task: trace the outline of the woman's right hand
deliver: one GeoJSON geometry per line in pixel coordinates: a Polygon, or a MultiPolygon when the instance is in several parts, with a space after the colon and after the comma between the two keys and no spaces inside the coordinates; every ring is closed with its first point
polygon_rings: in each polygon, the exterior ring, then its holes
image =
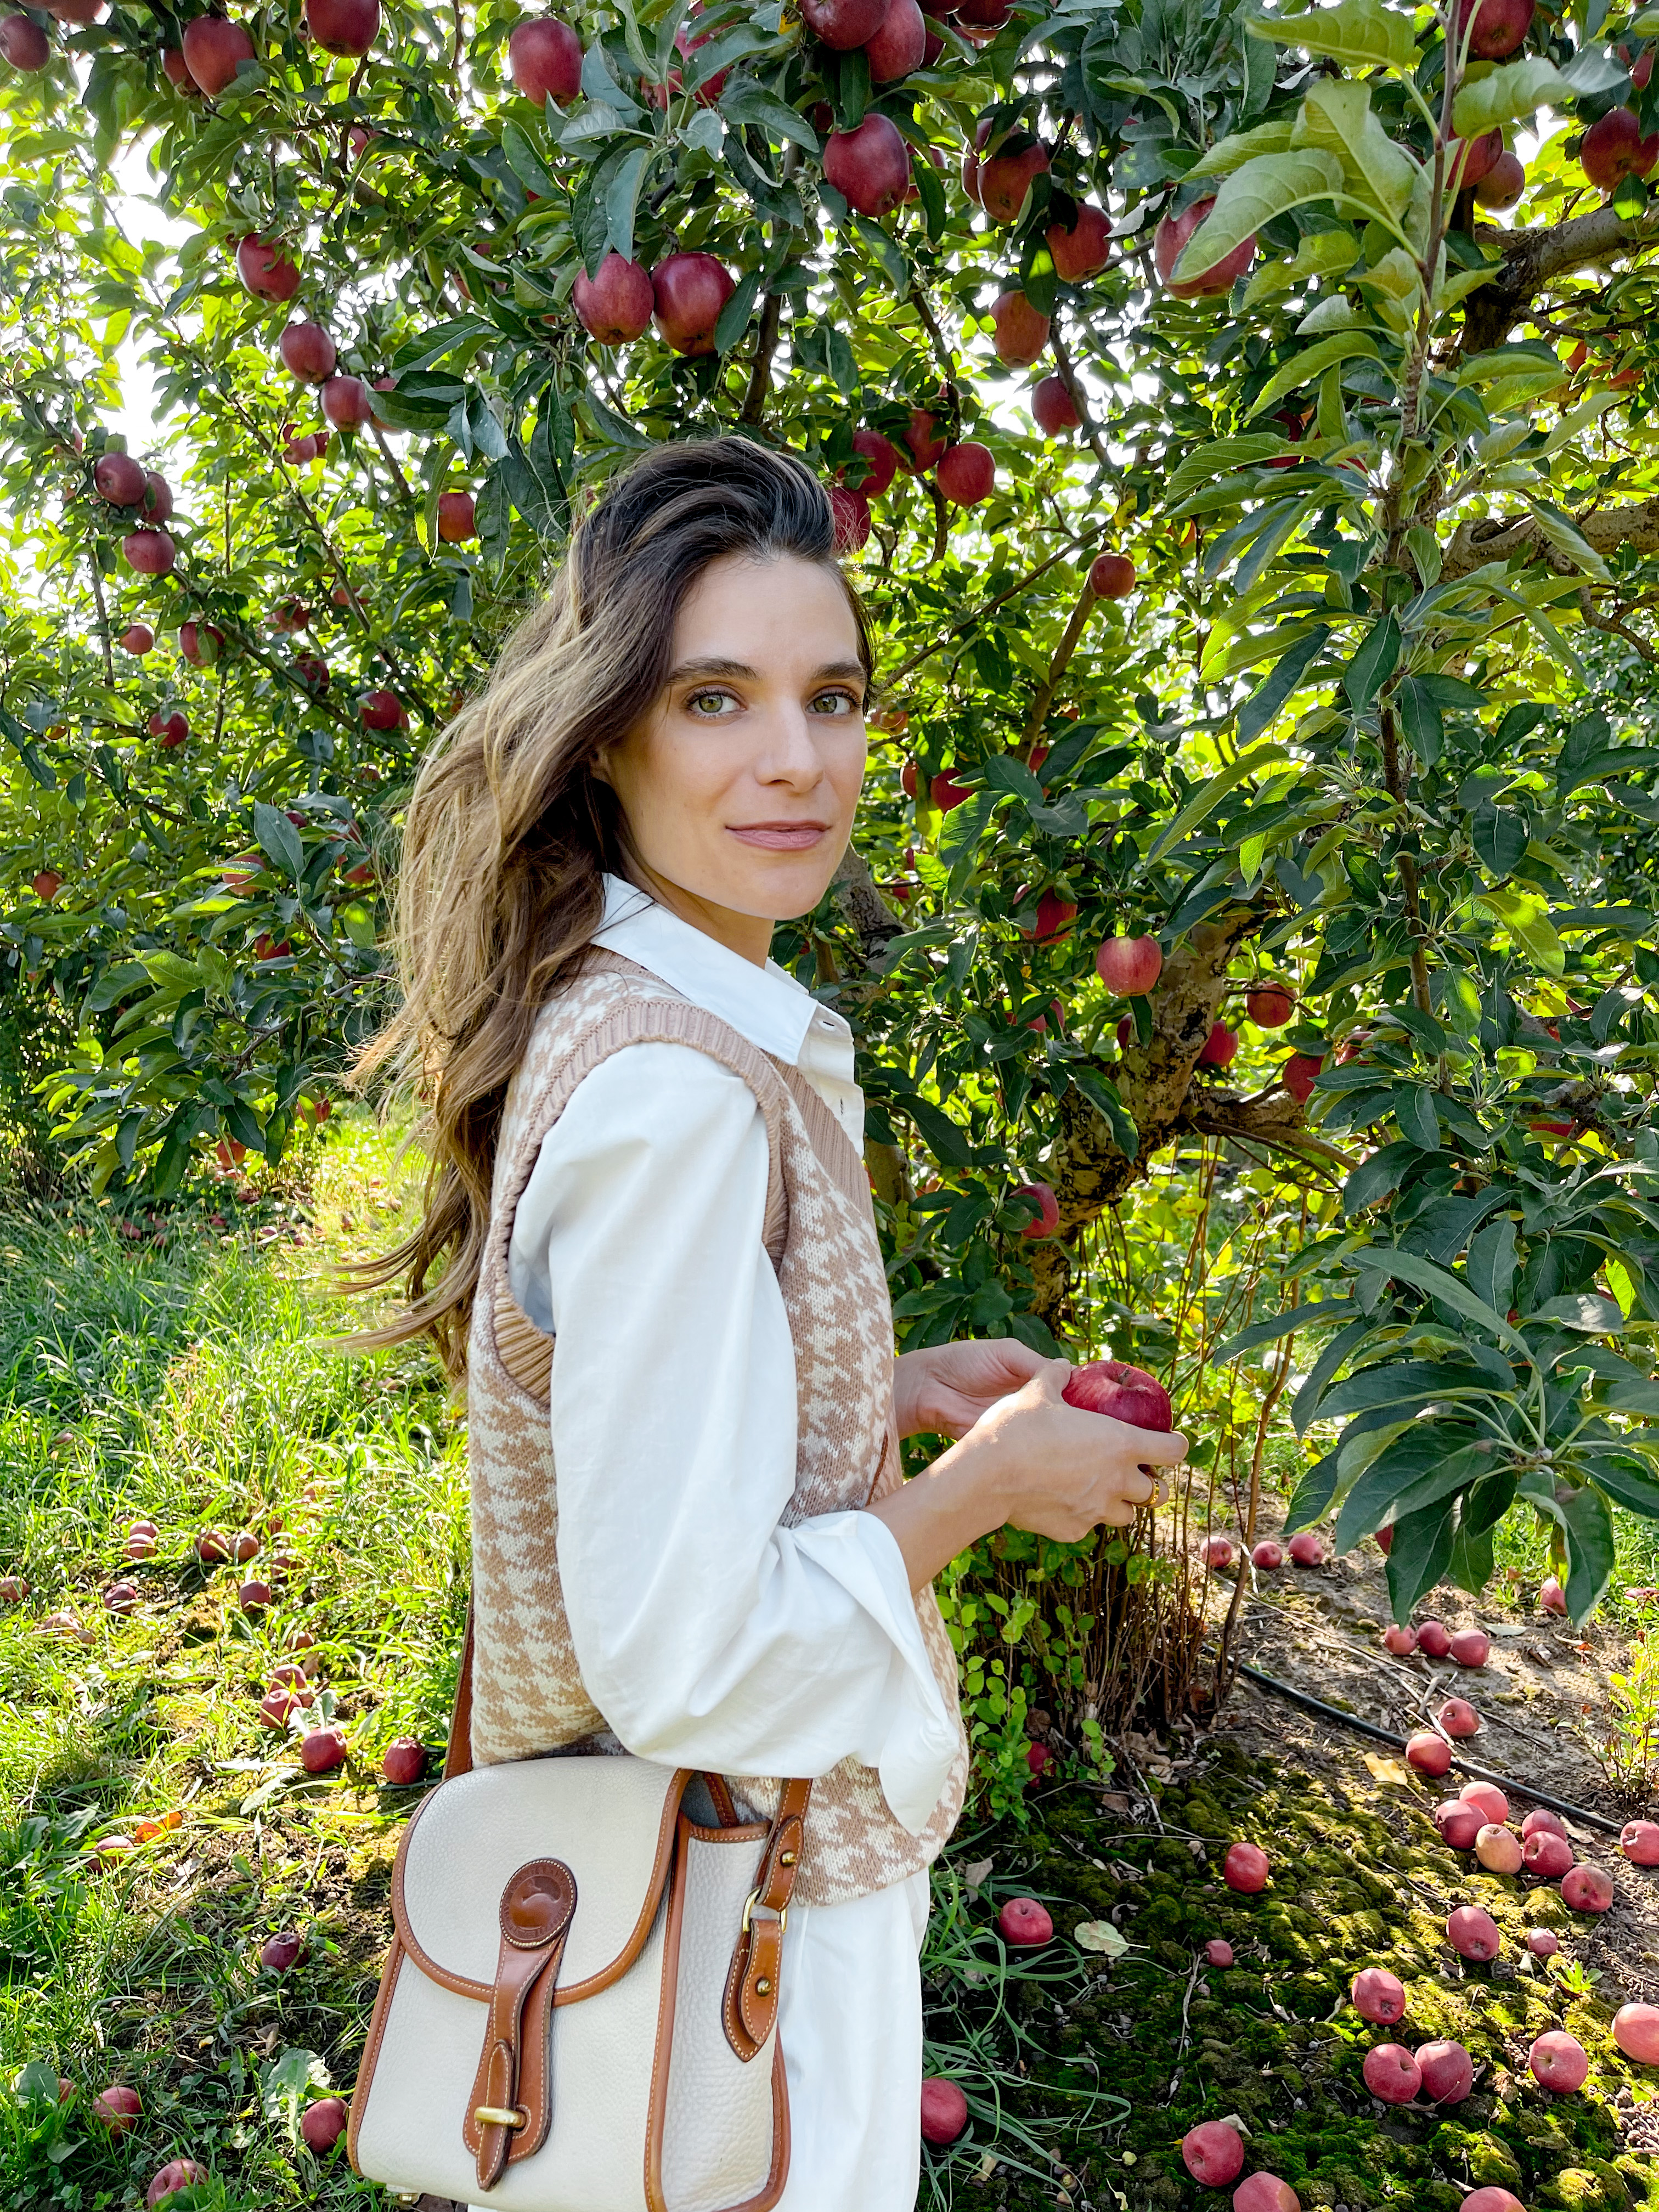
{"type": "Polygon", "coordinates": [[[995,1401],[932,1467],[866,1509],[887,1524],[902,1550],[912,1589],[919,1589],[980,1536],[1007,1523],[1061,1541],[1077,1541],[1098,1525],[1124,1526],[1153,1500],[1158,1484],[1143,1468],[1176,1466],[1187,1455],[1184,1435],[1146,1431],[1066,1404],[1060,1395],[1073,1370],[1066,1361],[1047,1362],[1020,1389],[995,1401]]]}
{"type": "Polygon", "coordinates": [[[1004,1508],[992,1526],[1006,1523],[1060,1541],[1078,1541],[1097,1525],[1125,1526],[1155,1498],[1159,1484],[1152,1469],[1178,1466],[1187,1455],[1184,1435],[1146,1431],[1064,1402],[1061,1393],[1073,1370],[1065,1360],[1054,1360],[987,1412],[947,1456],[960,1457],[964,1479],[986,1483],[1004,1508]]]}

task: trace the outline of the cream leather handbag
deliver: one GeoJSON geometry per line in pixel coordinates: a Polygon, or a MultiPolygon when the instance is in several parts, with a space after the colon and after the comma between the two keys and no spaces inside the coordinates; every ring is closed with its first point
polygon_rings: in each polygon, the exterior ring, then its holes
{"type": "Polygon", "coordinates": [[[444,1778],[410,1819],[392,1872],[393,1942],[383,1972],[350,2113],[348,2148],[355,2171],[412,2203],[423,2194],[514,2212],[767,2212],[783,2191],[789,2155],[787,2087],[775,2033],[783,1936],[811,1783],[787,1781],[772,1823],[741,1823],[724,1780],[625,1756],[550,1756],[471,1770],[468,1745],[472,1635],[470,1620],[444,1778]]]}

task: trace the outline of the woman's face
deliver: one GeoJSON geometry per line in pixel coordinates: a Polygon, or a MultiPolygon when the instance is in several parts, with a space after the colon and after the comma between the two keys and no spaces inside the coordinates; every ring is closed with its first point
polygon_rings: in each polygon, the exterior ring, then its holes
{"type": "Polygon", "coordinates": [[[749,958],[764,960],[773,922],[809,912],[822,896],[848,843],[865,769],[864,677],[854,619],[840,582],[826,568],[790,556],[763,562],[732,556],[710,564],[688,593],[675,626],[671,673],[653,707],[626,738],[606,750],[598,767],[619,797],[645,886],[684,918],[749,958]]]}

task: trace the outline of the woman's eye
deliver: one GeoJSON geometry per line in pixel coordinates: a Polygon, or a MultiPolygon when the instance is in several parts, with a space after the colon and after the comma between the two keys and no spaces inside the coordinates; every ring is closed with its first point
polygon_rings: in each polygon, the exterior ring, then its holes
{"type": "Polygon", "coordinates": [[[688,710],[695,719],[715,719],[735,702],[732,693],[720,690],[695,692],[687,701],[688,710]]]}
{"type": "Polygon", "coordinates": [[[861,711],[861,702],[854,694],[844,691],[828,691],[817,696],[812,702],[812,712],[836,716],[854,715],[861,711]]]}

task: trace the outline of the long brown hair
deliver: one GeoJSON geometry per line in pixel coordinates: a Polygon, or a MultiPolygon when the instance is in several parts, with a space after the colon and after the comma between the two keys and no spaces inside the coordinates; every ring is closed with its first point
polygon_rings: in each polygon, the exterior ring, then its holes
{"type": "MultiPolygon", "coordinates": [[[[735,435],[657,447],[615,480],[579,526],[546,599],[509,639],[482,695],[460,709],[422,764],[407,808],[395,902],[394,939],[403,996],[398,1012],[360,1054],[350,1073],[359,1089],[383,1072],[423,1105],[410,1140],[428,1155],[422,1224],[393,1250],[348,1268],[348,1287],[362,1291],[401,1281],[409,1303],[392,1321],[348,1340],[356,1349],[428,1335],[452,1378],[464,1374],[470,1316],[487,1234],[495,1153],[508,1083],[523,1058],[538,1010],[577,968],[602,922],[604,873],[628,874],[626,825],[611,787],[593,774],[595,757],[639,725],[668,677],[676,618],[690,586],[712,562],[732,555],[764,562],[787,555],[836,568],[832,510],[825,489],[800,461],[735,435]]],[[[848,586],[866,673],[872,663],[867,625],[848,586]]]]}

